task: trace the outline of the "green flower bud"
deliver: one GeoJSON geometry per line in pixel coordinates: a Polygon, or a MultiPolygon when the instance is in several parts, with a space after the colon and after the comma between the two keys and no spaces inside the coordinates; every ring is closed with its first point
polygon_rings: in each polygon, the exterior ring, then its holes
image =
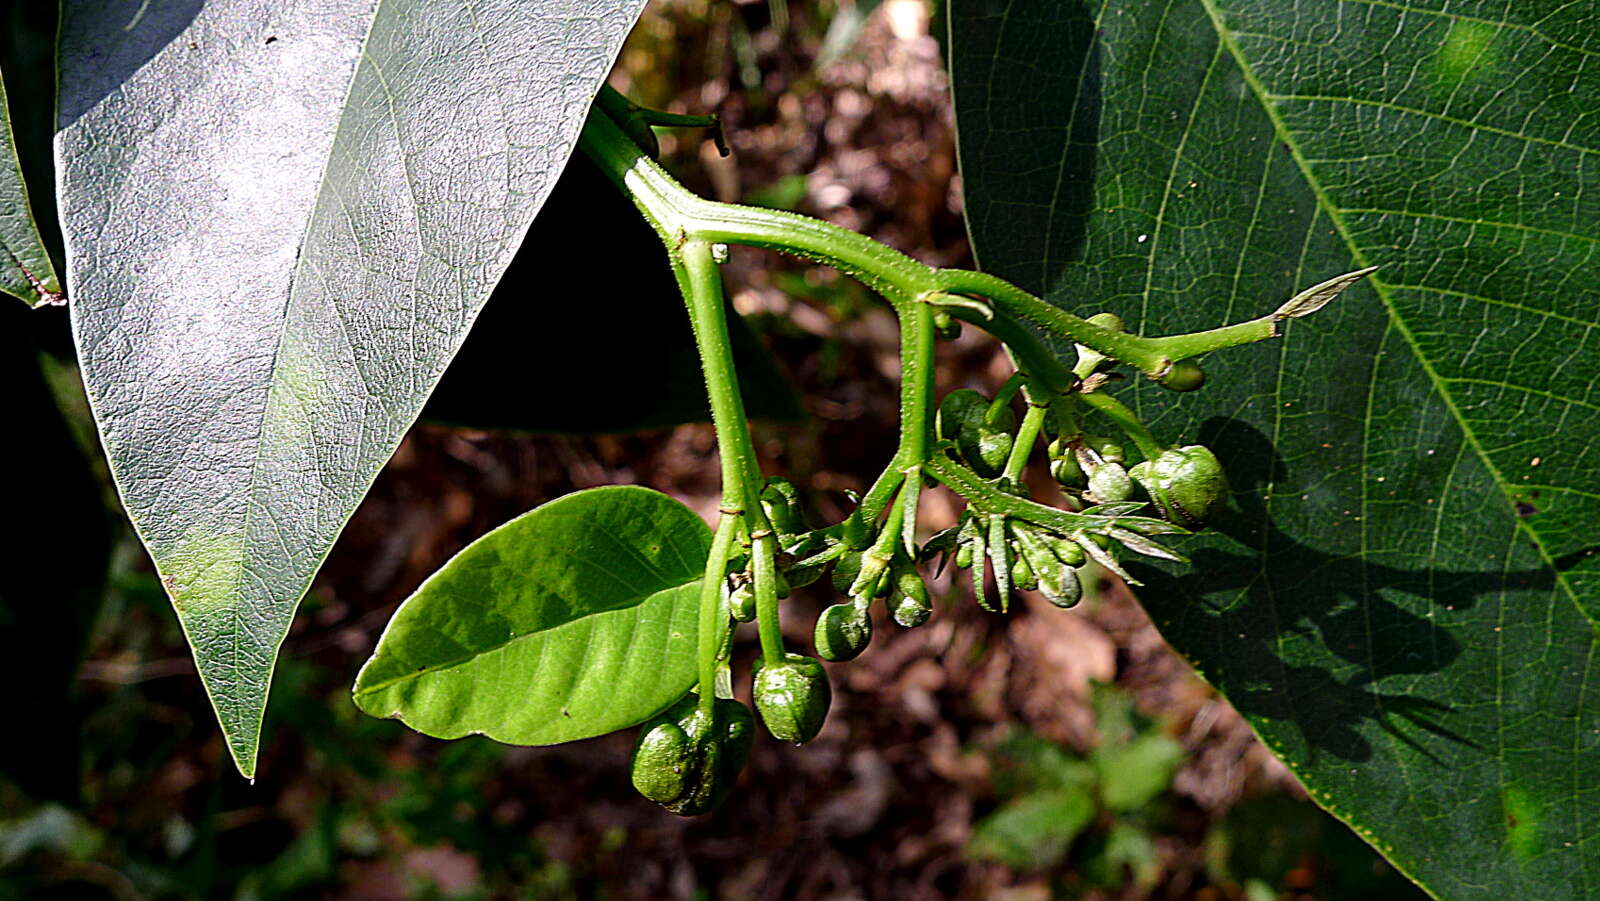
{"type": "Polygon", "coordinates": [[[932,611],[931,600],[926,586],[917,570],[912,566],[897,567],[894,575],[895,583],[892,605],[892,615],[898,624],[907,628],[914,628],[923,624],[930,618],[932,611]]]}
{"type": "Polygon", "coordinates": [[[1098,503],[1107,503],[1127,500],[1133,494],[1133,483],[1124,467],[1117,463],[1105,463],[1097,468],[1088,478],[1088,489],[1098,503]]]}
{"type": "Polygon", "coordinates": [[[949,393],[940,404],[937,429],[941,437],[955,442],[957,451],[967,464],[986,479],[998,475],[1010,453],[1016,421],[1015,415],[1008,405],[993,406],[990,400],[980,393],[970,389],[958,389],[949,393]]]}
{"type": "Polygon", "coordinates": [[[658,720],[640,732],[633,751],[631,763],[631,776],[634,787],[645,798],[665,805],[683,796],[692,752],[690,740],[685,732],[676,722],[658,720]]]}
{"type": "Polygon", "coordinates": [[[788,653],[783,661],[771,665],[759,658],[754,666],[753,695],[756,707],[769,733],[781,741],[803,743],[813,738],[822,727],[831,702],[831,688],[826,672],[818,660],[788,653]]]}
{"type": "Polygon", "coordinates": [[[1217,509],[1228,501],[1230,490],[1221,464],[1210,450],[1199,444],[1166,450],[1155,460],[1135,467],[1136,475],[1166,518],[1174,522],[1192,527],[1200,526],[1217,509]]]}
{"type": "Polygon", "coordinates": [[[961,388],[952,391],[943,398],[939,405],[936,419],[938,436],[947,440],[954,440],[968,423],[981,421],[990,404],[990,400],[979,392],[972,389],[961,388]]]}
{"type": "Polygon", "coordinates": [[[959,338],[962,332],[961,322],[953,319],[946,310],[936,310],[933,315],[933,323],[936,335],[940,340],[953,341],[959,338]]]}
{"type": "Polygon", "coordinates": [[[774,529],[781,535],[796,535],[806,531],[800,512],[797,493],[792,483],[780,477],[774,477],[768,479],[761,493],[760,500],[767,517],[774,529]]]}
{"type": "Polygon", "coordinates": [[[1078,465],[1078,457],[1071,445],[1062,438],[1056,438],[1050,445],[1050,474],[1065,488],[1083,488],[1083,467],[1078,465]]]}
{"type": "Polygon", "coordinates": [[[1052,537],[1046,541],[1052,553],[1059,561],[1068,566],[1080,566],[1085,562],[1086,556],[1081,547],[1071,540],[1063,537],[1052,537]]]}
{"type": "Polygon", "coordinates": [[[710,716],[699,710],[697,695],[690,693],[647,723],[636,742],[630,770],[633,783],[641,794],[681,815],[689,816],[709,812],[723,801],[746,763],[753,740],[753,720],[747,707],[731,699],[716,699],[710,716]]]}
{"type": "MultiPolygon", "coordinates": [[[[1111,359],[1103,354],[1079,343],[1076,347],[1078,360],[1076,368],[1079,373],[1085,374],[1103,368],[1111,359]]],[[[1102,312],[1089,317],[1087,321],[1113,331],[1125,331],[1125,325],[1121,318],[1112,313],[1102,312]]]]}
{"type": "Polygon", "coordinates": [[[895,602],[892,614],[896,623],[905,628],[916,628],[926,623],[932,615],[932,605],[924,599],[915,598],[910,596],[902,596],[895,602]]]}
{"type": "Polygon", "coordinates": [[[1195,390],[1201,387],[1205,380],[1205,373],[1199,364],[1190,358],[1174,363],[1168,371],[1158,380],[1161,385],[1171,390],[1183,392],[1195,390]]]}
{"type": "Polygon", "coordinates": [[[1012,450],[1014,439],[1012,432],[986,425],[982,425],[973,430],[965,431],[957,437],[957,449],[976,473],[985,478],[993,478],[1002,472],[1012,450]]]}
{"type": "Polygon", "coordinates": [[[814,642],[819,656],[828,661],[847,661],[855,658],[869,645],[872,633],[872,623],[867,611],[852,603],[839,603],[826,608],[818,618],[814,632],[814,642]]]}
{"type": "Polygon", "coordinates": [[[1125,331],[1125,324],[1122,318],[1111,312],[1101,312],[1088,317],[1089,322],[1114,331],[1125,331]]]}
{"type": "Polygon", "coordinates": [[[742,623],[755,621],[757,615],[756,600],[753,585],[748,579],[742,579],[729,595],[730,614],[733,619],[742,623]]]}
{"type": "Polygon", "coordinates": [[[1029,528],[1021,527],[1016,529],[1019,562],[1024,562],[1030,566],[1035,577],[1037,590],[1054,605],[1065,607],[1075,605],[1081,596],[1081,589],[1072,565],[1062,561],[1056,549],[1061,546],[1071,548],[1076,559],[1081,561],[1084,555],[1081,549],[1067,539],[1044,535],[1029,528]]]}
{"type": "Polygon", "coordinates": [[[1083,444],[1105,461],[1115,463],[1124,463],[1126,459],[1123,446],[1114,440],[1106,437],[1091,437],[1084,437],[1083,444]]]}
{"type": "Polygon", "coordinates": [[[1066,457],[1052,460],[1049,465],[1049,472],[1062,487],[1076,488],[1084,486],[1084,474],[1076,460],[1071,457],[1066,457]]]}
{"type": "Polygon", "coordinates": [[[1038,587],[1038,580],[1031,562],[1028,556],[1022,552],[1019,546],[1014,545],[1011,564],[1011,581],[1017,590],[1029,591],[1034,590],[1038,587]]]}
{"type": "Polygon", "coordinates": [[[1055,566],[1047,568],[1040,573],[1039,582],[1039,591],[1052,604],[1061,608],[1068,608],[1077,604],[1082,598],[1082,587],[1076,568],[1058,562],[1055,566]]]}
{"type": "Polygon", "coordinates": [[[746,705],[734,699],[718,699],[715,705],[721,733],[721,744],[723,752],[722,771],[725,781],[724,789],[730,789],[747,762],[753,745],[755,734],[754,716],[746,705]]]}

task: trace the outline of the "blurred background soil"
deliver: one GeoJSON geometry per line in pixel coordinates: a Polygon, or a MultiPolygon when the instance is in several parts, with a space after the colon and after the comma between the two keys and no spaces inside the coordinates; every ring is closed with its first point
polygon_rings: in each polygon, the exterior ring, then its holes
{"type": "MultiPolygon", "coordinates": [[[[713,432],[704,424],[601,437],[560,437],[421,425],[412,431],[339,541],[296,622],[277,672],[258,783],[234,775],[171,611],[125,525],[72,709],[84,774],[80,791],[49,799],[0,782],[0,898],[285,898],[931,899],[1401,897],[1392,873],[1360,842],[1315,808],[1239,717],[1168,648],[1124,586],[1103,582],[1079,608],[1064,612],[1023,593],[1007,615],[983,614],[945,572],[931,581],[941,601],[930,625],[905,631],[879,614],[874,645],[853,664],[829,665],[837,696],[823,734],[802,749],[761,738],[738,789],[717,814],[683,820],[637,797],[627,782],[628,733],[555,748],[510,748],[479,738],[443,743],[358,714],[347,688],[396,605],[454,552],[508,518],[575,489],[629,482],[664,490],[709,518],[717,508],[713,432]]],[[[733,156],[720,159],[703,131],[664,133],[663,161],[694,189],[711,197],[796,209],[869,234],[930,264],[970,266],[938,28],[922,0],[656,0],[623,53],[612,83],[647,106],[721,115],[733,156]]],[[[847,490],[862,490],[894,452],[898,334],[888,309],[836,273],[738,248],[726,269],[730,295],[796,388],[806,419],[757,427],[764,468],[803,485],[814,524],[838,520],[847,490]]],[[[972,331],[939,347],[939,387],[995,390],[1011,369],[996,343],[972,331]]],[[[794,646],[809,650],[811,625],[831,593],[814,585],[787,603],[785,632],[794,646]]],[[[955,521],[955,499],[935,491],[921,505],[923,535],[955,521]]],[[[505,392],[583,391],[583,364],[573,359],[565,384],[504,383],[505,392]]],[[[562,356],[570,335],[531,336],[529,353],[562,356]]],[[[751,659],[755,636],[741,631],[735,662],[751,659]]],[[[70,369],[54,376],[70,397],[70,369]]]]}

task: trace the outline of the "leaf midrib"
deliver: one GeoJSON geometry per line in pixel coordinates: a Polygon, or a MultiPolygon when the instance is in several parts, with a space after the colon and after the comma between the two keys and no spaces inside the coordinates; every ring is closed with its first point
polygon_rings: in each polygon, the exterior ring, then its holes
{"type": "Polygon", "coordinates": [[[545,636],[566,627],[587,622],[599,616],[627,611],[636,611],[641,607],[666,593],[678,591],[701,580],[697,575],[683,582],[663,587],[643,597],[636,603],[599,611],[511,637],[465,656],[393,677],[368,687],[358,687],[352,692],[356,698],[375,694],[396,685],[434,673],[445,671],[471,662],[481,657],[525,640],[545,636]]]}
{"type": "MultiPolygon", "coordinates": [[[[1287,126],[1273,102],[1274,95],[1266,89],[1226,25],[1214,0],[1198,0],[1211,22],[1220,42],[1239,67],[1241,75],[1272,124],[1275,134],[1284,144],[1319,206],[1327,216],[1358,267],[1373,265],[1343,219],[1343,210],[1331,200],[1305,157],[1294,134],[1287,126]]],[[[1489,456],[1446,386],[1449,382],[1440,376],[1416,340],[1409,326],[1398,311],[1381,276],[1375,273],[1368,281],[1388,312],[1391,321],[1416,359],[1470,446],[1510,504],[1515,502],[1507,482],[1489,456]]],[[[1540,536],[1525,520],[1517,518],[1516,526],[1531,542],[1567,598],[1594,630],[1600,630],[1600,622],[1586,609],[1540,536]]],[[[1475,128],[1481,127],[1471,122],[1465,124],[1475,128]]]]}
{"type": "MultiPolygon", "coordinates": [[[[267,386],[253,442],[251,472],[244,497],[245,507],[240,533],[242,540],[239,574],[231,586],[236,602],[230,605],[231,645],[228,664],[240,671],[240,639],[243,632],[244,599],[249,581],[246,563],[263,459],[262,441],[274,401],[283,383],[279,375],[279,363],[288,331],[288,320],[296,289],[309,266],[304,252],[323,197],[329,186],[329,174],[353,89],[377,19],[386,0],[373,0],[370,14],[338,108],[338,118],[330,134],[316,188],[296,249],[296,260],[283,296],[269,370],[272,376],[267,386]]],[[[245,766],[234,746],[234,736],[228,733],[225,738],[241,771],[252,778],[270,686],[273,680],[283,639],[287,637],[287,627],[276,643],[263,679],[266,689],[256,712],[254,727],[247,736],[238,736],[248,741],[249,765],[245,766]]],[[[290,621],[332,547],[331,541],[290,602],[290,621]]],[[[252,691],[247,689],[243,695],[235,695],[235,704],[250,705],[252,691]]]]}

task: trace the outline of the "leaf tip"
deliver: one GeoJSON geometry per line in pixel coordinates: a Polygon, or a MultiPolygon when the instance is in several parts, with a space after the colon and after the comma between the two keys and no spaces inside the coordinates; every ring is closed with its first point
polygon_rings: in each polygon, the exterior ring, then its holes
{"type": "Polygon", "coordinates": [[[232,760],[238,773],[253,785],[256,777],[259,737],[259,728],[253,736],[242,736],[225,729],[225,739],[232,760]]]}
{"type": "Polygon", "coordinates": [[[1371,266],[1339,275],[1302,291],[1281,306],[1270,318],[1274,321],[1291,318],[1302,318],[1318,311],[1335,299],[1347,289],[1376,271],[1379,266],[1371,266]]]}

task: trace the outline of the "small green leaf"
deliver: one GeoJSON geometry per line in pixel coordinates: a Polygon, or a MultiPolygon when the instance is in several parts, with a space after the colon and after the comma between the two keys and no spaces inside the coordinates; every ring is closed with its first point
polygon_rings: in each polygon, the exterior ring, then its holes
{"type": "Polygon", "coordinates": [[[1127,743],[1097,749],[1091,758],[1099,776],[1101,797],[1106,807],[1114,811],[1138,811],[1152,801],[1170,786],[1177,767],[1185,758],[1184,748],[1177,741],[1158,732],[1147,732],[1127,743]]]}
{"type": "Polygon", "coordinates": [[[694,683],[699,584],[711,544],[711,533],[692,511],[663,494],[638,486],[610,486],[571,494],[526,513],[477,540],[435,573],[398,609],[356,682],[353,698],[369,715],[398,718],[420,732],[447,739],[477,733],[512,744],[547,745],[595,736],[637,724],[681,696],[694,683]]]}
{"type": "Polygon", "coordinates": [[[1073,840],[1093,821],[1096,811],[1094,801],[1088,792],[1079,787],[1029,794],[1008,803],[977,824],[968,843],[967,853],[974,858],[996,860],[1020,869],[1045,869],[1064,860],[1073,840]]]}
{"type": "Polygon", "coordinates": [[[35,224],[14,141],[9,111],[9,102],[3,79],[0,77],[0,291],[13,295],[34,306],[64,302],[60,284],[35,224]]]}

